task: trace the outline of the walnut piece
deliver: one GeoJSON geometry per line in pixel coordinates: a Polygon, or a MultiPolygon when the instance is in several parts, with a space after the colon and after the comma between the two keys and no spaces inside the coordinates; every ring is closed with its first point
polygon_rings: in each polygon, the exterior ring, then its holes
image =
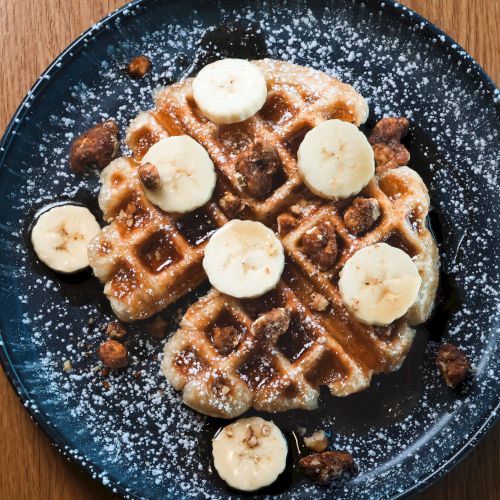
{"type": "Polygon", "coordinates": [[[212,340],[215,347],[220,354],[224,356],[228,356],[232,352],[235,350],[238,345],[240,340],[240,336],[238,331],[234,327],[230,326],[223,327],[214,327],[212,334],[212,340]]]}
{"type": "Polygon", "coordinates": [[[329,303],[328,299],[322,295],[318,293],[313,293],[312,292],[311,297],[310,307],[314,310],[321,312],[325,310],[328,307],[329,303]]]}
{"type": "Polygon", "coordinates": [[[69,373],[71,373],[73,370],[72,364],[70,360],[65,360],[63,366],[63,368],[64,372],[69,373]]]}
{"type": "Polygon", "coordinates": [[[128,64],[126,68],[126,71],[131,78],[143,78],[150,70],[152,66],[150,59],[143,55],[141,55],[132,59],[128,64]]]}
{"type": "Polygon", "coordinates": [[[313,451],[317,452],[321,452],[325,451],[329,444],[328,438],[325,433],[324,430],[320,430],[307,437],[304,437],[304,442],[307,447],[313,451]]]}
{"type": "Polygon", "coordinates": [[[439,347],[436,359],[436,363],[446,384],[450,387],[454,388],[464,381],[467,376],[469,368],[469,362],[464,352],[452,344],[446,343],[439,347]]]}
{"type": "Polygon", "coordinates": [[[302,250],[312,262],[316,264],[321,271],[327,271],[331,269],[335,263],[338,251],[336,235],[333,223],[329,221],[325,221],[320,223],[307,231],[301,239],[302,250]]]}
{"type": "Polygon", "coordinates": [[[75,172],[81,172],[87,167],[96,165],[102,169],[108,165],[113,159],[117,157],[119,151],[118,130],[118,126],[114,120],[108,120],[89,129],[74,140],[71,147],[69,159],[70,168],[75,172]]]}
{"type": "Polygon", "coordinates": [[[342,479],[346,476],[355,475],[356,469],[353,458],[350,454],[344,451],[324,451],[326,452],[312,454],[300,459],[299,463],[303,469],[305,474],[310,477],[316,482],[321,485],[326,485],[333,481],[342,479]]]}
{"type": "Polygon", "coordinates": [[[103,363],[107,368],[116,369],[125,367],[128,363],[128,352],[125,346],[119,342],[114,340],[107,340],[99,347],[98,352],[99,357],[103,363]]]}
{"type": "Polygon", "coordinates": [[[226,216],[231,219],[235,218],[238,214],[242,212],[245,206],[243,202],[236,196],[230,192],[225,192],[221,198],[219,204],[226,216]]]}
{"type": "Polygon", "coordinates": [[[272,345],[275,344],[280,335],[286,332],[289,326],[290,320],[290,314],[285,308],[275,308],[268,312],[263,314],[254,321],[251,326],[251,332],[258,338],[267,341],[272,345]]]}
{"type": "Polygon", "coordinates": [[[158,170],[156,166],[148,162],[147,162],[139,167],[138,173],[142,183],[148,189],[153,191],[159,189],[161,184],[160,178],[158,170]]]}
{"type": "Polygon", "coordinates": [[[105,330],[108,337],[115,339],[123,338],[127,333],[126,329],[118,322],[110,322],[105,325],[105,330]]]}
{"type": "Polygon", "coordinates": [[[236,169],[242,176],[246,185],[247,191],[253,196],[259,199],[263,199],[271,193],[272,189],[274,175],[277,171],[281,163],[281,161],[275,149],[269,146],[265,146],[261,141],[256,141],[250,148],[246,156],[240,159],[236,165],[236,169]]]}
{"type": "Polygon", "coordinates": [[[344,222],[347,228],[352,234],[357,235],[365,232],[369,230],[379,218],[381,213],[379,204],[377,200],[373,198],[365,198],[359,197],[354,199],[353,203],[348,207],[344,213],[344,222]]]}
{"type": "Polygon", "coordinates": [[[401,138],[405,136],[409,127],[409,121],[403,117],[388,117],[380,120],[373,129],[369,138],[369,141],[372,146],[377,167],[380,170],[385,170],[408,164],[410,157],[408,150],[401,143],[401,138]]]}
{"type": "Polygon", "coordinates": [[[255,434],[253,427],[250,425],[248,425],[247,430],[246,436],[243,441],[246,442],[246,443],[249,448],[253,448],[259,444],[258,439],[255,434]]]}
{"type": "Polygon", "coordinates": [[[297,227],[298,221],[293,215],[286,213],[277,216],[277,221],[278,233],[282,236],[288,233],[297,227]]]}

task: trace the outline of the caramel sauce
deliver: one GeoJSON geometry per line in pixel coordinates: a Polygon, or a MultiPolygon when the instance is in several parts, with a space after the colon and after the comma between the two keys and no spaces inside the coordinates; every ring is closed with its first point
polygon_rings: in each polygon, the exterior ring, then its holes
{"type": "Polygon", "coordinates": [[[278,374],[274,359],[264,347],[262,348],[258,348],[253,352],[251,357],[244,362],[237,370],[243,380],[253,389],[259,388],[268,382],[278,374]]]}
{"type": "Polygon", "coordinates": [[[290,106],[286,99],[280,94],[274,94],[269,97],[259,113],[262,118],[267,121],[274,125],[279,124],[291,118],[293,114],[290,109],[290,106]]]}
{"type": "Polygon", "coordinates": [[[185,215],[176,221],[176,226],[177,228],[188,242],[190,244],[194,246],[200,244],[208,239],[217,229],[217,227],[207,211],[206,207],[201,207],[196,210],[185,215]]]}
{"type": "Polygon", "coordinates": [[[393,201],[405,195],[406,191],[404,182],[403,182],[394,175],[387,175],[379,180],[379,186],[382,191],[393,201]]]}
{"type": "Polygon", "coordinates": [[[185,377],[190,377],[202,370],[204,368],[204,364],[193,350],[189,349],[180,352],[176,354],[174,361],[177,370],[185,377]]]}
{"type": "Polygon", "coordinates": [[[167,232],[160,230],[151,235],[138,249],[138,255],[140,259],[149,270],[154,273],[158,273],[162,271],[171,264],[176,262],[181,258],[167,232]]]}
{"type": "Polygon", "coordinates": [[[389,245],[399,249],[407,253],[410,257],[414,257],[417,253],[417,251],[400,233],[396,232],[391,232],[384,241],[386,243],[389,245]]]}
{"type": "Polygon", "coordinates": [[[312,128],[311,126],[303,126],[303,127],[294,132],[287,140],[285,144],[290,153],[296,156],[299,147],[305,136],[312,128]]]}
{"type": "Polygon", "coordinates": [[[412,227],[417,233],[421,233],[423,231],[423,227],[421,221],[421,210],[417,207],[412,210],[408,216],[408,221],[412,227]]]}
{"type": "Polygon", "coordinates": [[[276,345],[281,352],[292,362],[296,361],[303,353],[307,351],[314,342],[314,335],[305,328],[299,316],[295,314],[291,317],[289,328],[284,334],[280,336],[276,345]]]}
{"type": "Polygon", "coordinates": [[[154,143],[158,142],[159,138],[158,134],[147,129],[141,130],[136,133],[137,137],[134,138],[136,144],[135,149],[135,156],[142,158],[154,143]]]}
{"type": "Polygon", "coordinates": [[[112,289],[112,295],[117,298],[121,298],[136,290],[138,284],[137,282],[135,270],[128,267],[126,263],[122,263],[119,268],[115,273],[110,283],[111,291],[112,289]]]}
{"type": "Polygon", "coordinates": [[[338,360],[337,356],[331,350],[325,350],[316,361],[312,369],[305,373],[305,378],[312,386],[317,387],[321,385],[327,385],[338,380],[340,378],[344,378],[347,374],[346,369],[338,360]]]}

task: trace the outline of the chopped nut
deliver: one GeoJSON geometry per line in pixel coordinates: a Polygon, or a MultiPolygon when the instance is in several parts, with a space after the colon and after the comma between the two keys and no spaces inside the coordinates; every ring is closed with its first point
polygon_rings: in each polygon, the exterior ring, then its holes
{"type": "Polygon", "coordinates": [[[277,221],[278,233],[282,236],[288,233],[297,227],[299,221],[295,217],[288,213],[284,213],[277,217],[277,221]]]}
{"type": "Polygon", "coordinates": [[[246,442],[247,446],[251,448],[253,448],[259,444],[256,436],[252,426],[250,424],[247,428],[247,433],[245,439],[242,441],[246,442]]]}
{"type": "Polygon", "coordinates": [[[290,320],[290,314],[285,308],[275,308],[268,312],[263,314],[252,323],[251,328],[251,332],[258,338],[267,341],[272,345],[275,344],[279,336],[286,332],[289,326],[290,320]]]}
{"type": "Polygon", "coordinates": [[[126,366],[128,362],[128,352],[125,346],[119,342],[112,340],[107,340],[99,347],[98,351],[98,355],[101,360],[106,367],[113,369],[122,368],[126,366]]]}
{"type": "Polygon", "coordinates": [[[236,166],[236,170],[243,178],[249,193],[256,198],[262,199],[268,196],[272,192],[273,178],[281,163],[281,161],[276,151],[272,146],[264,145],[260,140],[253,144],[244,158],[240,159],[236,166]]]}
{"type": "Polygon", "coordinates": [[[242,212],[245,207],[244,202],[236,196],[230,192],[225,192],[221,198],[219,204],[222,209],[227,217],[231,219],[235,217],[242,212]]]}
{"type": "Polygon", "coordinates": [[[291,206],[290,207],[290,211],[296,215],[301,215],[302,211],[302,207],[300,205],[296,204],[291,206]]]}
{"type": "Polygon", "coordinates": [[[73,369],[72,364],[70,360],[65,360],[63,366],[63,370],[67,373],[69,373],[73,371],[73,369]]]}
{"type": "Polygon", "coordinates": [[[270,429],[268,425],[264,424],[263,424],[261,428],[261,434],[264,436],[268,436],[270,432],[270,429]]]}
{"type": "Polygon", "coordinates": [[[299,463],[303,469],[305,474],[310,477],[316,482],[321,485],[326,485],[333,481],[342,479],[346,476],[353,475],[356,471],[356,467],[352,456],[348,453],[344,451],[324,451],[326,452],[312,454],[300,459],[299,463]]]}
{"type": "Polygon", "coordinates": [[[150,71],[152,64],[149,58],[143,55],[141,55],[132,59],[127,65],[126,70],[128,74],[131,78],[142,78],[150,71]]]}
{"type": "Polygon", "coordinates": [[[344,213],[344,221],[349,231],[353,234],[357,235],[365,232],[369,230],[379,218],[381,213],[378,201],[373,198],[365,198],[359,197],[354,200],[352,204],[344,213]]]}
{"type": "Polygon", "coordinates": [[[223,396],[227,395],[230,391],[230,388],[228,386],[224,385],[221,386],[221,391],[220,391],[223,396]]]}
{"type": "Polygon", "coordinates": [[[328,447],[329,443],[328,438],[323,430],[321,430],[314,433],[310,436],[304,438],[304,442],[307,447],[312,450],[316,452],[322,452],[328,447]]]}
{"type": "Polygon", "coordinates": [[[231,438],[234,434],[232,429],[230,428],[232,427],[226,427],[225,430],[226,435],[231,438]]]}
{"type": "Polygon", "coordinates": [[[159,189],[161,184],[160,178],[158,170],[156,166],[148,162],[147,162],[139,167],[138,173],[141,180],[144,186],[148,189],[153,191],[159,189]]]}
{"type": "Polygon", "coordinates": [[[109,120],[91,128],[76,138],[72,144],[70,153],[69,162],[71,169],[76,172],[80,172],[86,168],[95,165],[102,169],[108,165],[113,159],[117,157],[119,151],[118,132],[118,126],[114,120],[109,120]]]}
{"type": "Polygon", "coordinates": [[[223,327],[214,327],[212,334],[212,340],[215,347],[218,352],[223,356],[227,356],[236,349],[240,341],[240,335],[238,331],[234,327],[230,326],[223,327]]]}
{"type": "Polygon", "coordinates": [[[105,330],[108,337],[116,339],[123,338],[127,333],[126,329],[123,326],[123,325],[118,322],[110,322],[105,325],[105,330]]]}
{"type": "Polygon", "coordinates": [[[448,343],[441,345],[437,354],[436,363],[447,385],[452,388],[456,387],[466,379],[469,368],[469,363],[464,352],[452,344],[448,343]]]}
{"type": "Polygon", "coordinates": [[[369,137],[369,141],[372,146],[376,163],[378,169],[389,169],[408,164],[410,157],[409,151],[400,142],[402,137],[407,133],[409,126],[409,121],[403,117],[389,117],[382,119],[376,124],[369,137]]]}
{"type": "Polygon", "coordinates": [[[164,320],[161,316],[156,316],[152,322],[148,324],[147,330],[150,336],[158,340],[165,338],[167,331],[168,322],[164,320]]]}
{"type": "Polygon", "coordinates": [[[321,271],[328,271],[333,267],[337,258],[338,251],[336,233],[332,222],[328,221],[324,221],[315,226],[307,231],[301,239],[302,250],[307,256],[307,257],[317,265],[321,271]]]}
{"type": "Polygon", "coordinates": [[[322,295],[318,293],[312,293],[311,296],[311,300],[310,304],[311,308],[317,311],[322,312],[328,307],[329,303],[328,299],[322,295]]]}

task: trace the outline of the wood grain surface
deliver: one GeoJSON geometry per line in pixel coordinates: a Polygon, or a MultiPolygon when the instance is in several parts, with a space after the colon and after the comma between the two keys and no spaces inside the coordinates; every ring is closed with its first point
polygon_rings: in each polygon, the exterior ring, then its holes
{"type": "MultiPolygon", "coordinates": [[[[2,68],[0,79],[0,131],[3,131],[21,99],[42,71],[67,45],[89,26],[126,2],[122,0],[0,0],[0,63],[2,68]]],[[[11,500],[66,499],[77,500],[117,498],[113,494],[64,459],[50,444],[48,440],[31,420],[0,369],[0,498],[11,500]]],[[[403,2],[437,25],[450,35],[470,53],[497,83],[500,78],[500,0],[408,0],[403,2]]],[[[496,427],[469,456],[442,480],[417,497],[421,499],[490,500],[500,499],[500,426],[496,427]]]]}

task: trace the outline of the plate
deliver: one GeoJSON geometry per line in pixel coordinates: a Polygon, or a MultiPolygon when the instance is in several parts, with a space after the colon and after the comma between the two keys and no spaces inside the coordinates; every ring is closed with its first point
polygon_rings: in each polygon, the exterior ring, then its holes
{"type": "MultiPolygon", "coordinates": [[[[163,343],[146,337],[143,324],[134,325],[126,343],[134,359],[130,368],[105,380],[97,370],[96,348],[105,336],[100,328],[112,315],[99,283],[87,272],[64,278],[49,271],[35,259],[29,241],[30,225],[38,209],[54,202],[70,200],[86,205],[100,218],[96,200],[98,181],[97,171],[75,177],[66,165],[70,140],[96,122],[114,116],[122,131],[139,110],[152,107],[154,89],[196,72],[205,62],[223,56],[280,58],[321,69],[353,85],[371,102],[368,128],[383,115],[405,115],[412,121],[406,144],[412,155],[410,165],[422,175],[429,187],[433,209],[429,219],[442,251],[441,293],[433,319],[420,330],[402,369],[392,374],[376,376],[368,390],[345,398],[332,398],[324,391],[318,410],[289,412],[271,416],[286,433],[290,448],[288,468],[274,485],[259,493],[298,498],[346,498],[401,497],[420,490],[444,474],[472,448],[496,420],[499,401],[499,274],[500,237],[498,185],[499,118],[498,91],[482,69],[451,39],[409,9],[389,1],[225,1],[136,1],[96,24],[63,52],[32,87],[7,129],[0,147],[1,272],[1,361],[13,385],[31,415],[59,449],[89,473],[124,496],[141,498],[234,496],[212,469],[210,440],[222,422],[199,415],[185,407],[158,371],[163,343]],[[300,427],[328,430],[336,448],[350,450],[359,465],[360,474],[349,482],[325,488],[314,486],[297,468],[298,454],[303,452],[294,433],[300,427]],[[434,361],[437,344],[446,339],[466,349],[474,370],[467,384],[458,392],[449,390],[438,376],[434,361]],[[153,60],[153,71],[143,80],[130,80],[123,70],[127,60],[144,53],[153,60]],[[65,359],[74,365],[71,374],[62,370],[65,359]]],[[[173,332],[180,312],[195,299],[194,295],[164,313],[173,332]]]]}

